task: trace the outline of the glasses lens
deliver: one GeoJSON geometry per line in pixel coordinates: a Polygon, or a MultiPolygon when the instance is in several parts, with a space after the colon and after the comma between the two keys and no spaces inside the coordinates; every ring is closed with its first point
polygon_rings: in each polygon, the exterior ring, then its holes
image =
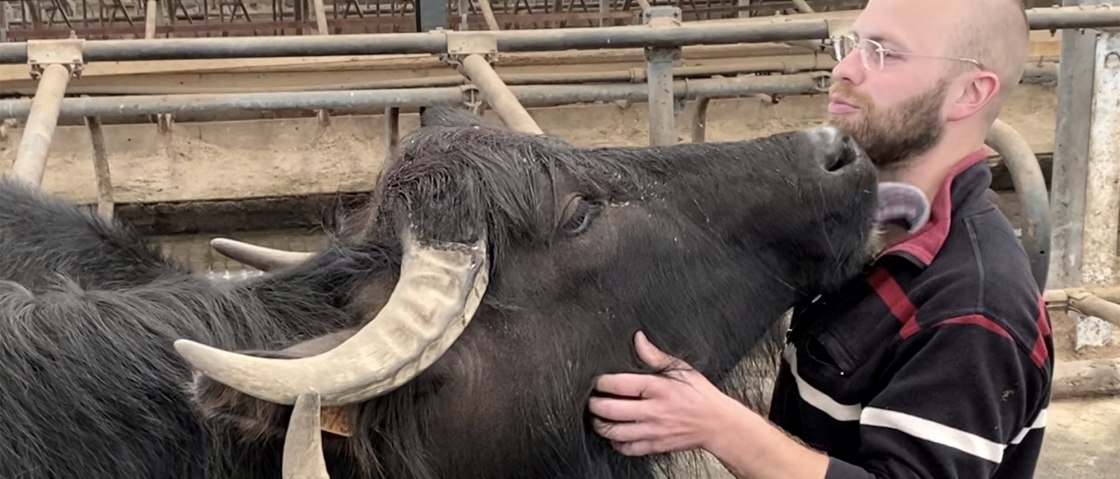
{"type": "Polygon", "coordinates": [[[834,38],[833,51],[832,53],[835,60],[840,61],[844,58],[851,52],[854,45],[853,40],[847,36],[842,36],[834,38]]]}

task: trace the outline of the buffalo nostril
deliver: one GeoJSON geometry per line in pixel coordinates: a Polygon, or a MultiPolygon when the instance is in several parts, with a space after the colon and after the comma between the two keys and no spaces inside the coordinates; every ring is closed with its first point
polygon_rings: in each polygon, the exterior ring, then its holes
{"type": "Polygon", "coordinates": [[[822,169],[828,172],[836,172],[854,163],[858,160],[861,153],[860,147],[850,135],[844,133],[838,128],[831,126],[813,128],[809,133],[809,137],[815,146],[815,159],[822,169]]]}

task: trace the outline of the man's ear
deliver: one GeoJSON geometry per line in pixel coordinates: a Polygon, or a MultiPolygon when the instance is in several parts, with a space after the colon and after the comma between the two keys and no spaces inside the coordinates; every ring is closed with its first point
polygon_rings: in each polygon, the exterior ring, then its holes
{"type": "Polygon", "coordinates": [[[994,101],[1001,90],[999,78],[994,72],[980,71],[961,79],[965,82],[959,89],[959,93],[949,106],[947,119],[951,121],[959,120],[973,116],[985,109],[994,101]]]}
{"type": "MultiPolygon", "coordinates": [[[[259,441],[284,438],[293,406],[281,405],[258,399],[231,388],[204,375],[195,376],[193,402],[205,419],[222,427],[230,428],[244,440],[259,441]]],[[[249,351],[244,353],[256,356],[276,358],[295,358],[311,356],[333,348],[357,332],[355,327],[308,340],[279,351],[249,351]]],[[[321,427],[323,431],[339,436],[348,437],[353,433],[357,412],[357,404],[334,407],[321,408],[321,427]]]]}

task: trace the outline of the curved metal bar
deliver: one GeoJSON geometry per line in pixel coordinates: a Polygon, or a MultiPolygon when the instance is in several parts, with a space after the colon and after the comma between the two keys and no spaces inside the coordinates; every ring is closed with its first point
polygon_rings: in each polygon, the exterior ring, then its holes
{"type": "Polygon", "coordinates": [[[997,151],[1007,166],[1025,218],[1021,238],[1022,244],[1030,259],[1032,274],[1041,292],[1045,290],[1049,264],[1051,226],[1048,194],[1043,174],[1038,161],[1029,144],[1010,126],[997,118],[986,139],[987,144],[997,151]]]}

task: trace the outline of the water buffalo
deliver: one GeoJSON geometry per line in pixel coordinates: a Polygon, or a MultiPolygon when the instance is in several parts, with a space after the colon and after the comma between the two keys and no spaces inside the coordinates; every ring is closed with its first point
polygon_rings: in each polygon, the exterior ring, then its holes
{"type": "Polygon", "coordinates": [[[653,477],[662,458],[628,458],[616,453],[590,429],[586,405],[595,374],[644,370],[629,344],[639,328],[661,347],[687,360],[718,383],[730,388],[733,372],[791,305],[836,286],[859,271],[875,248],[876,171],[851,139],[830,128],[790,132],[748,141],[649,147],[577,148],[555,138],[511,132],[450,110],[427,111],[425,125],[402,141],[400,155],[387,165],[365,207],[343,212],[331,225],[328,246],[304,260],[247,282],[211,284],[164,257],[128,226],[103,219],[10,179],[0,183],[0,478],[278,478],[285,432],[296,396],[311,389],[320,393],[325,415],[325,457],[333,478],[653,477]]]}

